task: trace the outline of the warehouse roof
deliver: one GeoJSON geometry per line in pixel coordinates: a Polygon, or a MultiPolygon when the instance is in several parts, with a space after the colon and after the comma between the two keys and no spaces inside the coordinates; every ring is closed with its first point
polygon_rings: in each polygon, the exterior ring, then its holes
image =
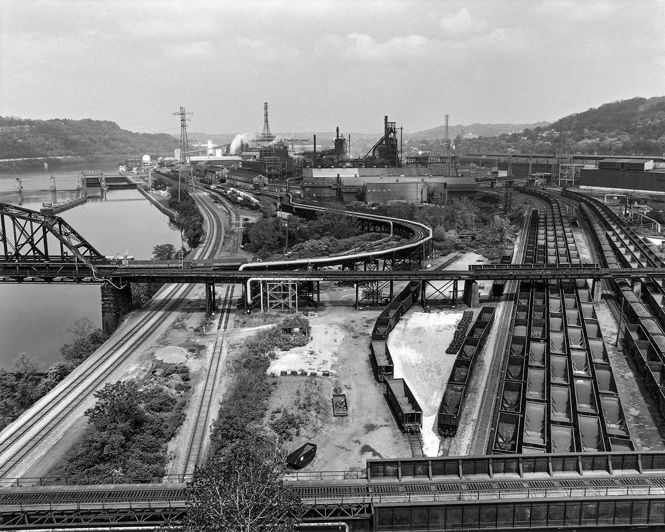
{"type": "Polygon", "coordinates": [[[623,158],[619,159],[615,158],[607,158],[597,161],[600,163],[631,163],[646,164],[654,160],[652,159],[647,159],[627,158],[623,158]]]}

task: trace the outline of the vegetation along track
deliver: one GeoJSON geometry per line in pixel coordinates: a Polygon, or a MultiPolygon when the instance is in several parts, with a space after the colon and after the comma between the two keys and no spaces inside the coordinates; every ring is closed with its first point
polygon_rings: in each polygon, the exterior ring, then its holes
{"type": "MultiPolygon", "coordinates": [[[[194,285],[171,285],[162,289],[145,313],[136,315],[132,322],[123,327],[96,352],[48,394],[37,402],[17,420],[0,433],[0,478],[11,478],[25,475],[29,469],[48,453],[48,447],[56,444],[63,424],[74,422],[77,417],[83,414],[82,408],[91,400],[93,393],[111,379],[118,369],[134,355],[146,346],[149,339],[164,320],[163,313],[173,311],[194,289],[194,285]]],[[[203,257],[214,256],[220,245],[218,217],[205,200],[200,200],[199,204],[209,224],[209,230],[203,245],[194,253],[203,257]]]]}
{"type": "Polygon", "coordinates": [[[234,286],[228,284],[226,290],[220,313],[218,325],[218,331],[210,362],[208,366],[204,389],[197,407],[195,423],[185,456],[185,468],[183,474],[193,474],[196,465],[200,463],[204,457],[204,442],[211,420],[210,415],[217,389],[220,382],[222,369],[222,357],[229,320],[233,310],[233,298],[234,286]]]}
{"type": "Polygon", "coordinates": [[[141,319],[140,324],[109,340],[88,360],[73,372],[51,392],[41,399],[0,434],[0,478],[18,476],[15,472],[23,460],[30,456],[43,443],[49,442],[60,423],[67,419],[99,389],[119,367],[144,345],[156,326],[162,321],[162,313],[174,310],[191,289],[189,286],[175,285],[164,292],[154,307],[141,319]]]}

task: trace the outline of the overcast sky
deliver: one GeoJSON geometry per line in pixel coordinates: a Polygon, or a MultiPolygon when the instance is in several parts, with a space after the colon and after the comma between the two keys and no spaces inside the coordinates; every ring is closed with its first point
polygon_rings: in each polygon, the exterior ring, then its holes
{"type": "Polygon", "coordinates": [[[421,0],[186,0],[0,0],[0,115],[28,118],[87,118],[111,120],[132,131],[179,133],[179,119],[171,114],[182,106],[191,113],[190,131],[224,133],[261,131],[263,124],[263,102],[269,102],[271,129],[276,132],[331,130],[338,125],[343,133],[380,131],[386,114],[408,133],[443,125],[446,112],[452,124],[550,122],[560,117],[619,99],[665,95],[665,0],[491,0],[485,1],[421,0]]]}

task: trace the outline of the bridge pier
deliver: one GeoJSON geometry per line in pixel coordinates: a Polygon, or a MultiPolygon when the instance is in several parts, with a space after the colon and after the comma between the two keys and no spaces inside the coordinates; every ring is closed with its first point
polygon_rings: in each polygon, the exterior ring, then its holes
{"type": "Polygon", "coordinates": [[[471,280],[465,280],[463,299],[463,302],[470,308],[477,308],[479,305],[479,294],[478,285],[477,281],[471,280]]]}
{"type": "Polygon", "coordinates": [[[109,284],[103,284],[101,287],[102,309],[102,329],[106,334],[110,334],[115,331],[122,317],[128,313],[132,307],[132,301],[131,286],[128,282],[119,289],[109,284]]]}
{"type": "Polygon", "coordinates": [[[209,316],[217,310],[216,298],[215,285],[214,281],[207,281],[206,284],[206,292],[205,296],[206,300],[206,315],[209,316]]]}

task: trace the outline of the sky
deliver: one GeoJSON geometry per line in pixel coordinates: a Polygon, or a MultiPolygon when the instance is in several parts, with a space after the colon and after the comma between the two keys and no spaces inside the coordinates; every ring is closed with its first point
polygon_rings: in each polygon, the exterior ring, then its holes
{"type": "Polygon", "coordinates": [[[385,115],[409,133],[440,126],[448,113],[452,124],[493,123],[528,123],[550,121],[616,100],[665,95],[665,0],[264,0],[0,0],[0,116],[40,119],[58,118],[110,120],[131,131],[180,134],[179,107],[191,113],[188,130],[211,133],[261,132],[263,125],[263,103],[268,102],[272,132],[332,131],[338,125],[342,133],[381,132],[385,115]]]}

